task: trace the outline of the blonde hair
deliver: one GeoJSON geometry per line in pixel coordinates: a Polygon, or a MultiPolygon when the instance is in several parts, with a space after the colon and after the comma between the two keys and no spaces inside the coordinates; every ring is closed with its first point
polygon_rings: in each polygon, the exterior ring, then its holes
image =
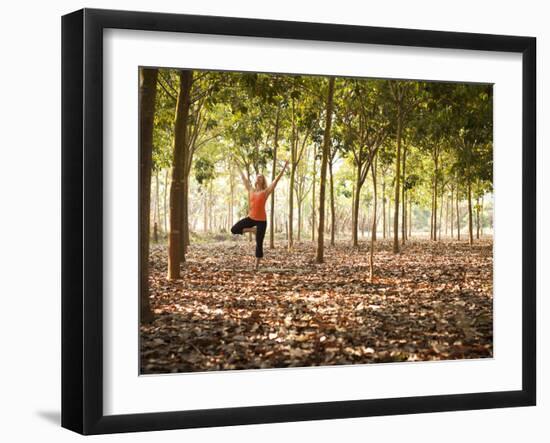
{"type": "Polygon", "coordinates": [[[263,191],[267,189],[267,182],[265,176],[261,174],[259,174],[258,176],[257,174],[255,186],[257,188],[259,187],[261,191],[263,191]],[[261,184],[262,185],[258,186],[258,179],[260,179],[261,177],[261,184]]]}

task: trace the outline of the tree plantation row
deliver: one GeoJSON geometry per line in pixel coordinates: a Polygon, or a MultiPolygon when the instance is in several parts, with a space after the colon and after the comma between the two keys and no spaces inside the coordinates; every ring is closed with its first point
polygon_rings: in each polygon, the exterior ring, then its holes
{"type": "Polygon", "coordinates": [[[333,245],[337,239],[349,239],[355,248],[362,237],[369,236],[370,278],[374,272],[375,243],[380,236],[391,239],[394,254],[411,236],[424,235],[434,242],[447,237],[467,240],[471,246],[484,232],[492,233],[492,85],[395,80],[365,79],[141,68],[140,73],[140,237],[141,309],[143,321],[151,320],[148,296],[148,256],[151,231],[157,240],[160,230],[168,237],[167,279],[177,279],[194,235],[200,232],[213,234],[227,233],[235,221],[247,213],[248,197],[239,177],[239,168],[251,182],[258,173],[273,181],[286,160],[290,161],[285,176],[267,203],[268,211],[266,242],[273,249],[278,238],[283,238],[291,250],[295,241],[312,240],[316,246],[315,262],[323,263],[325,242],[333,245]]]}
{"type": "MultiPolygon", "coordinates": [[[[210,239],[225,239],[237,218],[236,214],[246,213],[248,203],[245,188],[236,181],[235,171],[226,174],[222,163],[215,179],[210,181],[205,188],[192,179],[190,183],[190,195],[196,197],[191,199],[189,218],[189,228],[191,233],[201,240],[210,239]]],[[[350,172],[346,167],[334,172],[334,211],[336,223],[332,225],[329,217],[325,225],[325,234],[332,244],[335,239],[351,240],[352,224],[351,208],[354,196],[354,178],[344,172],[350,172]]],[[[438,209],[437,240],[448,239],[468,239],[468,211],[467,202],[456,198],[457,196],[449,191],[441,193],[438,209]]],[[[153,242],[163,242],[167,237],[169,222],[169,208],[170,170],[166,168],[153,171],[151,206],[151,231],[153,242]]],[[[294,219],[294,234],[297,241],[305,240],[316,241],[316,227],[314,223],[314,213],[317,209],[315,204],[312,178],[299,176],[298,180],[304,178],[308,183],[304,199],[296,198],[297,210],[294,219]]],[[[413,199],[407,194],[406,222],[407,238],[411,238],[413,234],[418,238],[430,238],[431,213],[430,209],[413,203],[413,199]]],[[[384,182],[378,187],[377,217],[376,224],[378,236],[384,239],[389,238],[393,214],[392,186],[384,182]]],[[[288,180],[277,189],[273,223],[275,236],[280,238],[286,243],[288,239],[288,180]]],[[[373,190],[372,181],[369,176],[362,189],[359,212],[358,235],[359,239],[369,237],[373,219],[372,202],[373,190]]],[[[491,232],[492,220],[492,202],[486,199],[491,195],[477,195],[474,206],[474,239],[491,232]]],[[[274,241],[269,247],[274,247],[274,241]]]]}

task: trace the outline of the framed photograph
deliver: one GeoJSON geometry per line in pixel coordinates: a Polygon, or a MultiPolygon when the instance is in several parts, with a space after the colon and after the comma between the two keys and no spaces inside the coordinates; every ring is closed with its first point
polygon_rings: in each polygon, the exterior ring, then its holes
{"type": "Polygon", "coordinates": [[[536,315],[535,38],[221,17],[84,9],[62,17],[62,426],[83,434],[94,434],[524,406],[536,404],[536,315]]]}

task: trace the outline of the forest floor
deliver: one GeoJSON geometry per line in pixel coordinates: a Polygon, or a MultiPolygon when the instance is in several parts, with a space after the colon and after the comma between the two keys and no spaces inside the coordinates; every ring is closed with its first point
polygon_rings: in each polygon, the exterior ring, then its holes
{"type": "Polygon", "coordinates": [[[463,359],[493,357],[493,277],[492,240],[479,240],[471,247],[465,242],[409,241],[400,254],[392,254],[390,241],[377,241],[375,258],[375,277],[372,283],[368,281],[368,246],[365,241],[358,249],[352,249],[347,241],[325,247],[325,264],[314,263],[315,247],[310,241],[296,244],[290,253],[281,241],[274,250],[265,247],[265,258],[259,271],[253,271],[254,245],[241,237],[237,240],[193,244],[182,267],[182,280],[170,281],[166,280],[167,256],[166,245],[153,245],[150,258],[151,301],[155,319],[150,325],[141,325],[141,372],[145,374],[159,373],[371,363],[382,362],[463,359]]]}

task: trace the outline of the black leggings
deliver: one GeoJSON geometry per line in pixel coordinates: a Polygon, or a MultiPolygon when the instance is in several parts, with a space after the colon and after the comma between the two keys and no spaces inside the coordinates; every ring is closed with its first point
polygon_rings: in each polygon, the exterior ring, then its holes
{"type": "Polygon", "coordinates": [[[256,248],[255,255],[258,259],[263,257],[263,242],[265,235],[267,225],[267,221],[262,221],[254,220],[249,217],[247,217],[237,222],[231,229],[232,234],[243,234],[243,229],[247,228],[251,228],[256,226],[256,248]]]}

